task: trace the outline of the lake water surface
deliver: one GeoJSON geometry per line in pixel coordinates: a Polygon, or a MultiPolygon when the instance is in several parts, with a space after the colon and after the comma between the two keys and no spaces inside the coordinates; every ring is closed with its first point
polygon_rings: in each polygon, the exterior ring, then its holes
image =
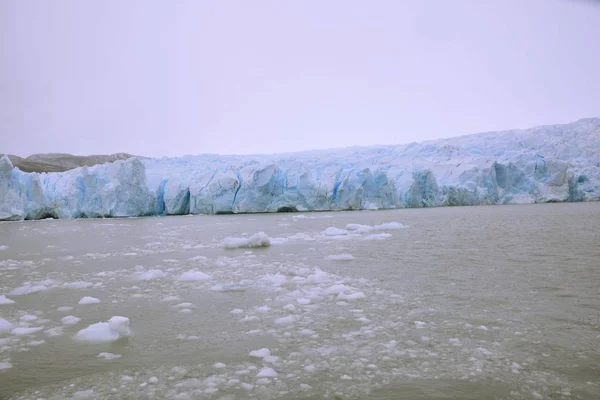
{"type": "Polygon", "coordinates": [[[0,305],[0,359],[0,398],[16,399],[247,399],[600,399],[600,203],[509,206],[467,207],[359,212],[164,217],[93,220],[51,220],[0,224],[0,293],[15,303],[0,305]],[[77,331],[115,315],[130,318],[132,335],[114,342],[94,344],[75,340],[77,331]],[[226,237],[246,237],[263,230],[271,239],[271,247],[224,249],[223,242],[226,237]],[[98,304],[77,304],[84,295],[98,298],[98,304]],[[345,229],[349,223],[371,226],[344,232],[329,228],[345,229]],[[202,280],[180,281],[182,274],[192,271],[207,274],[186,274],[202,280]],[[249,352],[265,348],[260,357],[250,357],[249,352]]]}

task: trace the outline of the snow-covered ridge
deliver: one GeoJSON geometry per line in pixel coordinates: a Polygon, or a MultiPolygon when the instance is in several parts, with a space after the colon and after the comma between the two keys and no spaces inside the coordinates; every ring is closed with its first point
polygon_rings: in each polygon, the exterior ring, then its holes
{"type": "Polygon", "coordinates": [[[13,167],[7,156],[0,158],[0,220],[158,215],[235,213],[324,210],[375,209],[408,207],[577,201],[595,201],[600,199],[600,118],[590,118],[563,125],[543,126],[525,130],[486,133],[405,145],[363,147],[272,155],[238,156],[205,155],[155,159],[133,159],[54,173],[25,173],[13,167]]]}

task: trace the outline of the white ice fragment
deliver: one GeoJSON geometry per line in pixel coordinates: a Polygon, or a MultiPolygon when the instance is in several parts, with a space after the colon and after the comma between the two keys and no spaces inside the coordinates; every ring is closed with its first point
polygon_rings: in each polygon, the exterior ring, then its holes
{"type": "Polygon", "coordinates": [[[212,366],[217,369],[222,369],[226,368],[226,364],[219,362],[216,363],[212,366]]]}
{"type": "Polygon", "coordinates": [[[268,306],[266,305],[262,305],[264,306],[256,307],[257,312],[265,313],[268,312],[271,308],[268,306]]]}
{"type": "Polygon", "coordinates": [[[5,305],[14,304],[15,302],[15,301],[8,298],[4,295],[0,295],[0,305],[5,305]]]}
{"type": "Polygon", "coordinates": [[[328,236],[339,236],[348,235],[349,233],[349,231],[344,229],[340,229],[335,227],[329,227],[323,231],[323,235],[328,236]]]}
{"type": "Polygon", "coordinates": [[[67,312],[73,310],[73,307],[69,306],[62,306],[57,308],[57,311],[62,312],[67,312]]]}
{"type": "Polygon", "coordinates": [[[348,294],[345,293],[341,293],[336,297],[340,300],[356,300],[365,298],[367,296],[362,292],[356,292],[348,294]]]}
{"type": "Polygon", "coordinates": [[[62,284],[61,287],[67,289],[79,289],[88,288],[94,285],[93,284],[92,282],[82,281],[76,281],[74,282],[67,282],[62,284]]]}
{"type": "Polygon", "coordinates": [[[38,317],[34,315],[28,314],[26,314],[20,318],[21,321],[26,322],[30,322],[38,320],[38,317]]]}
{"type": "Polygon", "coordinates": [[[12,363],[11,365],[10,361],[3,361],[1,362],[0,363],[0,371],[12,368],[12,363]]]}
{"type": "Polygon", "coordinates": [[[352,378],[350,376],[346,375],[342,375],[341,378],[343,380],[352,380],[352,378]]]}
{"type": "Polygon", "coordinates": [[[256,376],[258,378],[270,378],[275,377],[279,374],[272,368],[268,367],[263,367],[258,373],[256,376]]]}
{"type": "Polygon", "coordinates": [[[126,337],[131,335],[130,324],[129,318],[120,316],[113,316],[106,322],[101,322],[89,325],[88,327],[81,330],[76,334],[75,339],[82,341],[93,343],[110,342],[115,341],[121,338],[126,337]]]}
{"type": "Polygon", "coordinates": [[[189,281],[199,281],[206,280],[210,279],[210,276],[204,273],[197,270],[193,270],[185,272],[179,276],[178,281],[186,282],[189,281]]]}
{"type": "Polygon", "coordinates": [[[271,353],[269,349],[267,348],[260,348],[262,349],[251,351],[249,354],[250,357],[263,358],[271,355],[271,353]]]}
{"type": "Polygon", "coordinates": [[[311,364],[311,365],[304,366],[303,370],[304,369],[307,372],[311,373],[315,371],[316,371],[316,367],[315,366],[311,364]]]}
{"type": "Polygon", "coordinates": [[[180,308],[191,308],[195,307],[193,303],[188,302],[184,302],[176,305],[173,307],[180,308]]]}
{"type": "Polygon", "coordinates": [[[33,334],[38,332],[44,329],[44,327],[20,327],[12,329],[11,333],[17,336],[21,336],[33,334]]]}
{"type": "Polygon", "coordinates": [[[165,297],[160,301],[164,302],[168,302],[177,301],[181,300],[181,298],[177,296],[168,296],[166,297],[165,297]]]}
{"type": "Polygon", "coordinates": [[[426,326],[426,322],[420,321],[415,321],[414,323],[416,328],[419,329],[425,328],[426,326]]]}
{"type": "Polygon", "coordinates": [[[7,250],[9,247],[6,245],[0,245],[0,251],[7,250]]]}
{"type": "Polygon", "coordinates": [[[240,314],[244,312],[242,309],[236,309],[238,308],[231,310],[230,313],[233,314],[240,314]]]}
{"type": "Polygon", "coordinates": [[[137,279],[143,281],[148,281],[165,278],[167,275],[162,271],[157,269],[153,269],[141,273],[137,275],[137,279]]]}
{"type": "Polygon", "coordinates": [[[8,294],[15,296],[26,295],[40,292],[49,290],[50,288],[43,284],[40,283],[36,284],[28,284],[14,289],[8,294]]]}
{"type": "Polygon", "coordinates": [[[311,300],[306,298],[299,298],[296,300],[298,304],[302,305],[306,305],[311,304],[311,300]]]}
{"type": "Polygon", "coordinates": [[[159,379],[158,378],[153,376],[154,377],[149,378],[148,383],[152,384],[156,384],[159,383],[159,379]]]}
{"type": "Polygon", "coordinates": [[[477,328],[484,331],[488,331],[488,328],[486,326],[482,325],[481,325],[477,328]]]}
{"type": "Polygon", "coordinates": [[[4,332],[8,332],[12,330],[10,329],[13,329],[14,325],[7,320],[1,317],[0,318],[0,333],[4,332]]]}
{"type": "Polygon", "coordinates": [[[120,354],[115,354],[106,352],[102,352],[98,354],[97,357],[102,358],[103,358],[106,360],[111,360],[120,358],[123,356],[120,354]]]}
{"type": "Polygon", "coordinates": [[[350,254],[346,253],[341,253],[343,254],[328,255],[330,256],[325,257],[325,259],[333,261],[351,261],[355,259],[355,257],[350,254]]]}
{"type": "Polygon", "coordinates": [[[290,315],[288,316],[282,317],[275,320],[274,323],[278,325],[288,325],[292,324],[297,321],[298,317],[294,315],[290,315]]]}
{"type": "Polygon", "coordinates": [[[100,303],[100,300],[98,298],[87,296],[83,296],[85,297],[82,297],[78,303],[78,304],[83,305],[96,304],[100,303]]]}
{"type": "Polygon", "coordinates": [[[267,247],[271,245],[271,241],[269,237],[263,232],[258,232],[248,238],[242,238],[228,237],[224,239],[223,244],[226,249],[244,248],[267,247]]]}
{"type": "Polygon", "coordinates": [[[392,235],[388,233],[380,233],[376,234],[371,234],[364,237],[363,240],[368,240],[366,241],[375,240],[384,240],[387,238],[391,237],[392,235]]]}
{"type": "Polygon", "coordinates": [[[74,400],[92,399],[95,395],[94,391],[91,389],[83,391],[78,391],[73,394],[72,399],[74,400]]]}
{"type": "Polygon", "coordinates": [[[70,315],[69,316],[63,317],[61,320],[62,323],[66,325],[74,325],[78,323],[81,319],[77,317],[70,315]]]}

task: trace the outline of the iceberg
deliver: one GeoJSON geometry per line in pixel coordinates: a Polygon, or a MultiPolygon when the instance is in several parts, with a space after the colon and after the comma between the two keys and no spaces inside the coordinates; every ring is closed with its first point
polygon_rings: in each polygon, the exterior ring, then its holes
{"type": "Polygon", "coordinates": [[[160,215],[251,213],[266,212],[356,210],[469,205],[588,201],[600,201],[600,118],[589,118],[562,125],[543,126],[524,130],[485,133],[404,145],[357,147],[271,155],[205,155],[149,159],[136,157],[105,164],[82,167],[62,172],[27,173],[13,167],[8,155],[0,158],[0,220],[16,220],[54,218],[121,217],[160,215]]]}

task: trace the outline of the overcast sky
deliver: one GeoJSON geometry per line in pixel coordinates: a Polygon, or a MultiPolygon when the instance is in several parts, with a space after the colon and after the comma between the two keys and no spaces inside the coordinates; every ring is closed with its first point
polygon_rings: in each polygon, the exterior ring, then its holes
{"type": "Polygon", "coordinates": [[[480,132],[568,122],[584,117],[600,116],[600,2],[565,0],[318,1],[314,0],[280,1],[161,1],[1,0],[0,5],[0,151],[23,156],[40,152],[66,152],[81,154],[125,152],[153,156],[207,153],[241,153],[276,152],[370,144],[394,144],[480,132]]]}

